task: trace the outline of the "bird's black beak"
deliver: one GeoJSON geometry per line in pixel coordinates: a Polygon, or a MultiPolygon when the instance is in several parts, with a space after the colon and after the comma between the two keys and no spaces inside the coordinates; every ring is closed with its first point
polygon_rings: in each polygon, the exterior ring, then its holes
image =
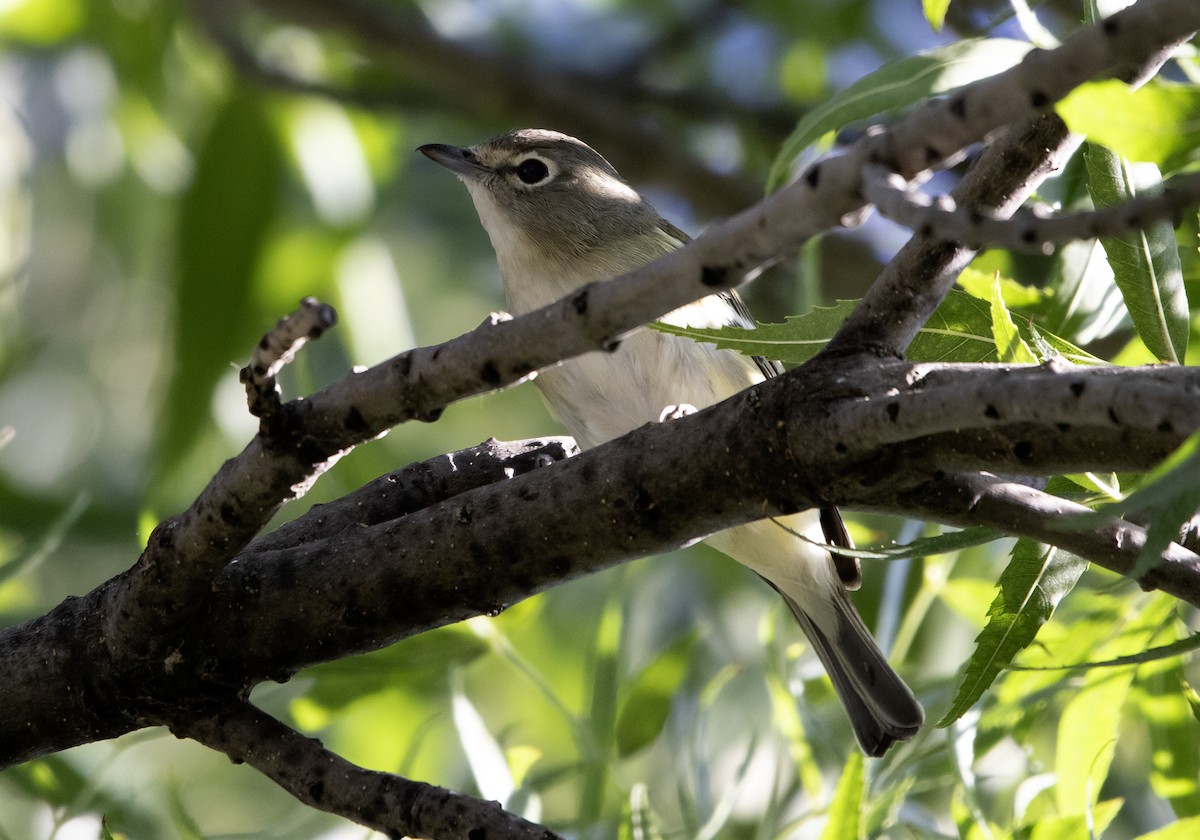
{"type": "Polygon", "coordinates": [[[417,150],[439,165],[461,176],[474,178],[489,172],[488,168],[480,164],[474,152],[468,148],[458,147],[442,144],[426,144],[417,150]]]}

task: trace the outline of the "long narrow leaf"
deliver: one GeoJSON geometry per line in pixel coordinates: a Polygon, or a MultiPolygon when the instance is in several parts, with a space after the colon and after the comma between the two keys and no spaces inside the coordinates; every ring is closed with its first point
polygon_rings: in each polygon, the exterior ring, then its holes
{"type": "Polygon", "coordinates": [[[981,526],[973,527],[950,533],[915,539],[903,544],[880,545],[867,548],[849,548],[826,544],[812,539],[801,533],[788,528],[777,520],[772,520],[799,539],[841,555],[870,560],[897,560],[918,559],[952,552],[988,543],[1004,537],[1000,532],[981,526]]]}
{"type": "Polygon", "coordinates": [[[923,53],[888,63],[839,92],[805,115],[785,142],[768,175],[767,191],[775,189],[785,181],[796,158],[815,141],[827,133],[873,116],[898,110],[1011,67],[1021,60],[1031,47],[1027,42],[1005,39],[972,39],[958,42],[923,53]]]}
{"type": "Polygon", "coordinates": [[[841,840],[845,838],[856,838],[860,836],[861,819],[865,789],[864,762],[862,754],[857,751],[851,751],[842,773],[829,808],[829,818],[819,840],[841,840]]]}
{"type": "MultiPolygon", "coordinates": [[[[802,364],[814,356],[824,347],[859,301],[843,300],[830,307],[816,307],[806,314],[787,318],[784,323],[760,324],[750,330],[733,327],[714,329],[675,326],[656,323],[653,328],[665,333],[682,336],[742,353],[776,359],[788,365],[802,364]]],[[[992,319],[992,304],[964,291],[952,290],[914,339],[905,356],[912,361],[977,363],[998,361],[998,351],[992,319]]],[[[1076,364],[1098,364],[1099,360],[1067,341],[1042,330],[1037,330],[1038,337],[1057,354],[1076,364]]],[[[1033,340],[1033,330],[1027,325],[1016,324],[1023,344],[1033,340]]]]}
{"type": "Polygon", "coordinates": [[[1050,617],[1056,605],[1074,585],[1086,566],[1084,561],[1053,548],[1027,540],[1019,540],[1014,547],[1011,561],[998,581],[999,591],[989,610],[989,621],[976,640],[976,649],[966,665],[957,691],[949,709],[937,725],[945,727],[959,718],[977,701],[1018,652],[1032,643],[1038,631],[1050,617]]]}
{"type": "Polygon", "coordinates": [[[1094,81],[1076,89],[1055,107],[1073,133],[1087,136],[1090,142],[1101,144],[1127,160],[1155,163],[1169,173],[1197,156],[1200,145],[1200,86],[1173,83],[1156,78],[1135,90],[1119,80],[1094,81]]]}
{"type": "Polygon", "coordinates": [[[1137,708],[1139,717],[1145,721],[1150,731],[1153,758],[1150,770],[1150,782],[1155,793],[1170,804],[1177,817],[1200,817],[1200,724],[1192,714],[1191,706],[1180,686],[1185,685],[1182,666],[1178,660],[1160,660],[1138,670],[1137,708]]]}
{"type": "MultiPolygon", "coordinates": [[[[1161,360],[1176,363],[1184,360],[1189,332],[1189,313],[1180,260],[1171,223],[1164,220],[1152,224],[1142,230],[1100,240],[1136,329],[1145,346],[1161,360]]],[[[1089,191],[1097,208],[1109,207],[1161,188],[1161,175],[1154,164],[1130,164],[1102,146],[1089,144],[1085,157],[1089,191]]]]}

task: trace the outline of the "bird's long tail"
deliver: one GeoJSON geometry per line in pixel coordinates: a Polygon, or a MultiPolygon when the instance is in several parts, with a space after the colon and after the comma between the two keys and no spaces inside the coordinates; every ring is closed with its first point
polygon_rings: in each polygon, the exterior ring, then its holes
{"type": "Polygon", "coordinates": [[[869,756],[881,756],[897,741],[915,736],[924,721],[923,709],[906,684],[890,666],[877,646],[845,591],[838,587],[831,588],[832,598],[820,611],[820,618],[806,611],[791,597],[776,586],[820,658],[847,713],[862,750],[869,756]]]}

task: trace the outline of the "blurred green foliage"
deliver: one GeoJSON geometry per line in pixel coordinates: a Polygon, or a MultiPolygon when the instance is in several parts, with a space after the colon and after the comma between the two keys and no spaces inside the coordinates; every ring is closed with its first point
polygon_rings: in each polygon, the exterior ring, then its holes
{"type": "MultiPolygon", "coordinates": [[[[462,189],[410,151],[423,142],[469,143],[519,122],[554,125],[556,111],[529,112],[537,90],[515,90],[486,114],[461,109],[402,60],[360,44],[351,33],[250,9],[242,20],[209,20],[203,6],[151,0],[13,0],[0,10],[0,430],[0,570],[0,621],[10,626],[97,585],[135,560],[147,525],[186,506],[214,470],[254,434],[235,375],[261,333],[309,293],[337,306],[341,325],[305,351],[283,379],[290,397],[411,347],[454,338],[502,305],[493,256],[462,189]],[[214,28],[291,76],[260,85],[214,28]],[[304,85],[358,92],[341,98],[305,95],[304,85]]],[[[1167,598],[1061,557],[1050,570],[1039,547],[1000,541],[916,560],[865,561],[867,582],[855,600],[935,719],[956,712],[880,761],[862,762],[830,686],[782,607],[753,577],[703,547],[636,563],[369,655],[321,665],[253,698],[355,762],[488,797],[576,837],[1076,837],[1193,837],[1198,813],[1196,669],[1184,651],[1105,667],[1070,668],[1160,648],[1195,631],[1196,617],[1167,598]],[[961,684],[989,683],[955,708],[961,684]]],[[[1020,55],[1024,35],[1003,3],[924,3],[938,36],[913,6],[861,0],[756,0],[750,3],[442,2],[380,4],[424,22],[446,43],[502,51],[536,68],[529,84],[562,71],[593,73],[639,102],[679,151],[760,191],[878,113],[896,113],[953,84],[994,72],[1020,55]],[[704,95],[712,115],[682,94],[704,95]]],[[[1076,243],[1051,256],[983,254],[925,336],[927,357],[953,361],[996,359],[997,348],[1084,363],[1154,361],[1168,344],[1193,364],[1197,357],[1198,218],[1193,212],[1155,245],[1178,258],[1170,278],[1135,271],[1119,278],[1096,243],[1076,243]],[[1153,310],[1130,320],[1127,300],[1153,310]]],[[[0,774],[0,838],[363,836],[333,818],[305,809],[248,768],[155,730],[33,761],[0,774]]],[[[287,517],[393,467],[493,437],[519,439],[555,429],[530,386],[453,405],[436,425],[409,424],[345,457],[287,517]]],[[[806,251],[807,278],[772,273],[752,293],[768,321],[788,320],[793,363],[828,336],[845,308],[793,312],[802,290],[820,289],[824,303],[855,298],[899,240],[893,226],[874,222],[806,251]]],[[[1071,114],[1141,114],[1100,119],[1094,130],[1153,118],[1162,136],[1096,134],[1118,154],[1151,156],[1165,172],[1195,167],[1196,60],[1185,55],[1144,95],[1096,84],[1079,93],[1071,114]]],[[[1069,208],[1088,206],[1097,183],[1078,155],[1040,196],[1069,208]]],[[[850,522],[864,546],[936,536],[937,529],[866,514],[850,522]]],[[[695,230],[705,219],[683,185],[666,176],[645,186],[668,215],[695,230]]],[[[1137,497],[1172,515],[1196,484],[1170,469],[1137,497]]],[[[1086,502],[1106,480],[1090,475],[1052,486],[1086,502]]],[[[1076,22],[1048,6],[1041,22],[1066,35],[1076,22]]]]}

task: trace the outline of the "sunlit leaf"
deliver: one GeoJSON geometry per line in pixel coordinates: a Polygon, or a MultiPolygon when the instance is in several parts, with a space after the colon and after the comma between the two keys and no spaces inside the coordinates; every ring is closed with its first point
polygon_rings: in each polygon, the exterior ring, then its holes
{"type": "Polygon", "coordinates": [[[1140,835],[1136,840],[1192,840],[1200,835],[1200,817],[1190,817],[1173,823],[1156,830],[1140,835]]]}
{"type": "Polygon", "coordinates": [[[792,101],[800,103],[809,103],[824,95],[827,84],[827,50],[821,42],[810,38],[806,38],[798,41],[791,46],[782,57],[779,70],[781,87],[792,101]]]}
{"type": "Polygon", "coordinates": [[[636,676],[622,705],[616,724],[617,755],[624,758],[650,744],[660,733],[671,709],[672,700],[687,672],[697,634],[691,632],[677,640],[663,651],[636,676]]]}
{"type": "Polygon", "coordinates": [[[1013,834],[1014,840],[1092,840],[1100,836],[1111,824],[1124,804],[1123,800],[1117,799],[1097,803],[1088,815],[1084,814],[1044,818],[1019,829],[1013,834]]]}
{"type": "Polygon", "coordinates": [[[1163,660],[1173,659],[1185,653],[1200,649],[1200,633],[1169,643],[1149,648],[1135,653],[1103,660],[1090,661],[1050,666],[1034,666],[1012,665],[1008,666],[1015,671],[1025,671],[1079,670],[1116,667],[1159,662],[1163,660]]]}
{"type": "Polygon", "coordinates": [[[664,835],[660,826],[660,822],[651,805],[646,785],[640,782],[632,785],[628,799],[624,805],[622,819],[618,829],[617,840],[663,840],[664,835]]]}
{"type": "Polygon", "coordinates": [[[452,682],[451,709],[456,729],[477,786],[483,797],[506,805],[515,790],[515,784],[506,762],[503,751],[475,706],[466,695],[462,683],[461,672],[455,671],[452,682]]]}
{"type": "Polygon", "coordinates": [[[941,32],[947,11],[950,4],[950,0],[922,0],[922,5],[924,14],[927,20],[934,31],[941,32]]]}
{"type": "MultiPolygon", "coordinates": [[[[829,341],[858,302],[843,300],[830,307],[816,307],[804,315],[788,317],[784,323],[759,324],[752,331],[733,327],[714,329],[675,326],[657,323],[652,326],[663,332],[683,336],[749,355],[764,356],[791,365],[801,364],[816,355],[829,341]]],[[[996,340],[993,333],[992,306],[988,301],[959,290],[952,290],[911,343],[906,355],[909,360],[918,362],[969,363],[994,362],[998,360],[996,340]]],[[[1043,330],[1037,330],[1038,340],[1049,346],[1058,356],[1077,364],[1097,364],[1102,362],[1069,342],[1043,330]]],[[[1016,325],[1022,344],[1033,340],[1033,327],[1029,323],[1016,325]]]]}
{"type": "Polygon", "coordinates": [[[796,158],[822,135],[873,116],[897,110],[1001,71],[1016,64],[1032,46],[1025,42],[1005,39],[975,39],[961,41],[923,53],[890,62],[835,94],[803,117],[783,145],[767,177],[767,191],[774,190],[786,180],[796,158]]]}
{"type": "Polygon", "coordinates": [[[838,784],[828,810],[828,820],[821,834],[821,840],[837,840],[860,837],[860,820],[865,792],[864,759],[859,751],[850,751],[849,756],[842,770],[838,784]]]}
{"type": "Polygon", "coordinates": [[[992,362],[998,359],[991,320],[991,309],[988,303],[963,292],[952,290],[922,328],[909,347],[905,357],[912,361],[947,362],[992,362]]]}
{"type": "Polygon", "coordinates": [[[999,284],[1003,302],[1009,309],[1029,307],[1042,303],[1055,294],[1052,289],[1024,285],[995,271],[987,272],[975,268],[976,262],[959,273],[956,283],[959,287],[976,297],[982,299],[989,299],[993,283],[999,284]]]}
{"type": "Polygon", "coordinates": [[[1100,518],[1137,512],[1146,515],[1149,520],[1145,541],[1136,564],[1129,576],[1135,579],[1156,564],[1169,543],[1179,538],[1182,526],[1200,509],[1200,483],[1195,479],[1200,473],[1200,431],[1191,436],[1155,469],[1148,474],[1140,486],[1121,501],[1102,507],[1093,514],[1086,514],[1076,517],[1069,526],[1085,528],[1100,518]]]}
{"type": "Polygon", "coordinates": [[[999,275],[994,275],[992,284],[986,290],[990,311],[993,337],[996,343],[998,360],[1003,363],[1014,364],[1037,364],[1040,360],[1024,341],[1005,304],[1001,287],[999,275]]]}
{"type": "Polygon", "coordinates": [[[2,4],[0,11],[0,38],[44,46],[58,42],[78,32],[84,23],[86,4],[80,0],[13,0],[2,4]]]}
{"type": "Polygon", "coordinates": [[[1048,546],[1022,539],[1013,548],[1012,559],[998,581],[998,593],[989,610],[989,621],[976,640],[976,649],[966,664],[953,702],[937,725],[944,727],[961,717],[981,696],[1017,653],[1032,642],[1040,628],[1050,617],[1061,598],[1071,590],[1086,566],[1082,560],[1048,546]]]}
{"type": "Polygon", "coordinates": [[[1057,105],[1056,109],[1073,132],[1086,136],[1090,142],[1103,145],[1127,160],[1153,163],[1165,171],[1173,171],[1186,162],[1195,159],[1200,148],[1200,86],[1175,83],[1156,78],[1136,90],[1119,81],[1109,80],[1090,82],[1075,89],[1057,105]]]}
{"type": "Polygon", "coordinates": [[[624,629],[624,603],[618,584],[623,571],[619,573],[605,602],[596,626],[592,649],[593,664],[590,687],[591,691],[587,722],[591,729],[594,754],[588,756],[583,785],[581,812],[588,820],[598,819],[602,812],[609,771],[608,761],[615,746],[617,710],[619,655],[624,629]]]}
{"type": "MultiPolygon", "coordinates": [[[[1188,303],[1173,229],[1169,221],[1163,220],[1152,224],[1143,230],[1100,239],[1139,337],[1161,361],[1179,362],[1185,357],[1189,328],[1188,303]]],[[[1084,157],[1088,174],[1088,187],[1097,208],[1111,207],[1135,197],[1161,188],[1161,178],[1156,167],[1149,164],[1131,165],[1103,147],[1090,144],[1084,157]]]]}
{"type": "MultiPolygon", "coordinates": [[[[1150,730],[1152,755],[1149,781],[1155,793],[1170,804],[1177,817],[1200,817],[1200,724],[1193,715],[1191,706],[1182,688],[1186,683],[1179,659],[1165,659],[1142,666],[1137,673],[1138,683],[1135,696],[1139,716],[1150,730]]],[[[1196,641],[1196,635],[1188,641],[1196,641]]]]}
{"type": "Polygon", "coordinates": [[[812,745],[805,731],[803,718],[797,701],[779,674],[772,671],[767,677],[767,684],[772,710],[772,717],[787,740],[792,763],[796,767],[802,790],[814,800],[820,799],[824,791],[824,781],[813,752],[812,745]]]}
{"type": "Polygon", "coordinates": [[[1083,814],[1097,801],[1114,755],[1122,707],[1129,693],[1134,674],[1133,669],[1121,670],[1095,670],[1088,672],[1083,686],[1074,693],[1064,709],[1059,723],[1055,765],[1057,780],[1055,791],[1059,810],[1064,814],[1083,814]]]}
{"type": "Polygon", "coordinates": [[[375,652],[325,663],[306,670],[304,675],[315,680],[303,699],[325,711],[341,709],[365,694],[401,685],[410,691],[445,696],[450,669],[468,664],[489,649],[486,642],[461,624],[448,626],[420,634],[375,652]]]}
{"type": "MultiPolygon", "coordinates": [[[[1055,791],[1058,808],[1061,814],[1084,813],[1097,802],[1114,755],[1124,705],[1129,696],[1136,669],[1128,668],[1088,670],[1081,688],[1073,689],[1059,722],[1054,768],[1057,778],[1055,791]]],[[[1127,620],[1120,633],[1100,647],[1098,652],[1103,655],[1144,648],[1160,633],[1165,622],[1174,620],[1175,604],[1170,597],[1159,594],[1146,599],[1141,608],[1127,620]]]]}

